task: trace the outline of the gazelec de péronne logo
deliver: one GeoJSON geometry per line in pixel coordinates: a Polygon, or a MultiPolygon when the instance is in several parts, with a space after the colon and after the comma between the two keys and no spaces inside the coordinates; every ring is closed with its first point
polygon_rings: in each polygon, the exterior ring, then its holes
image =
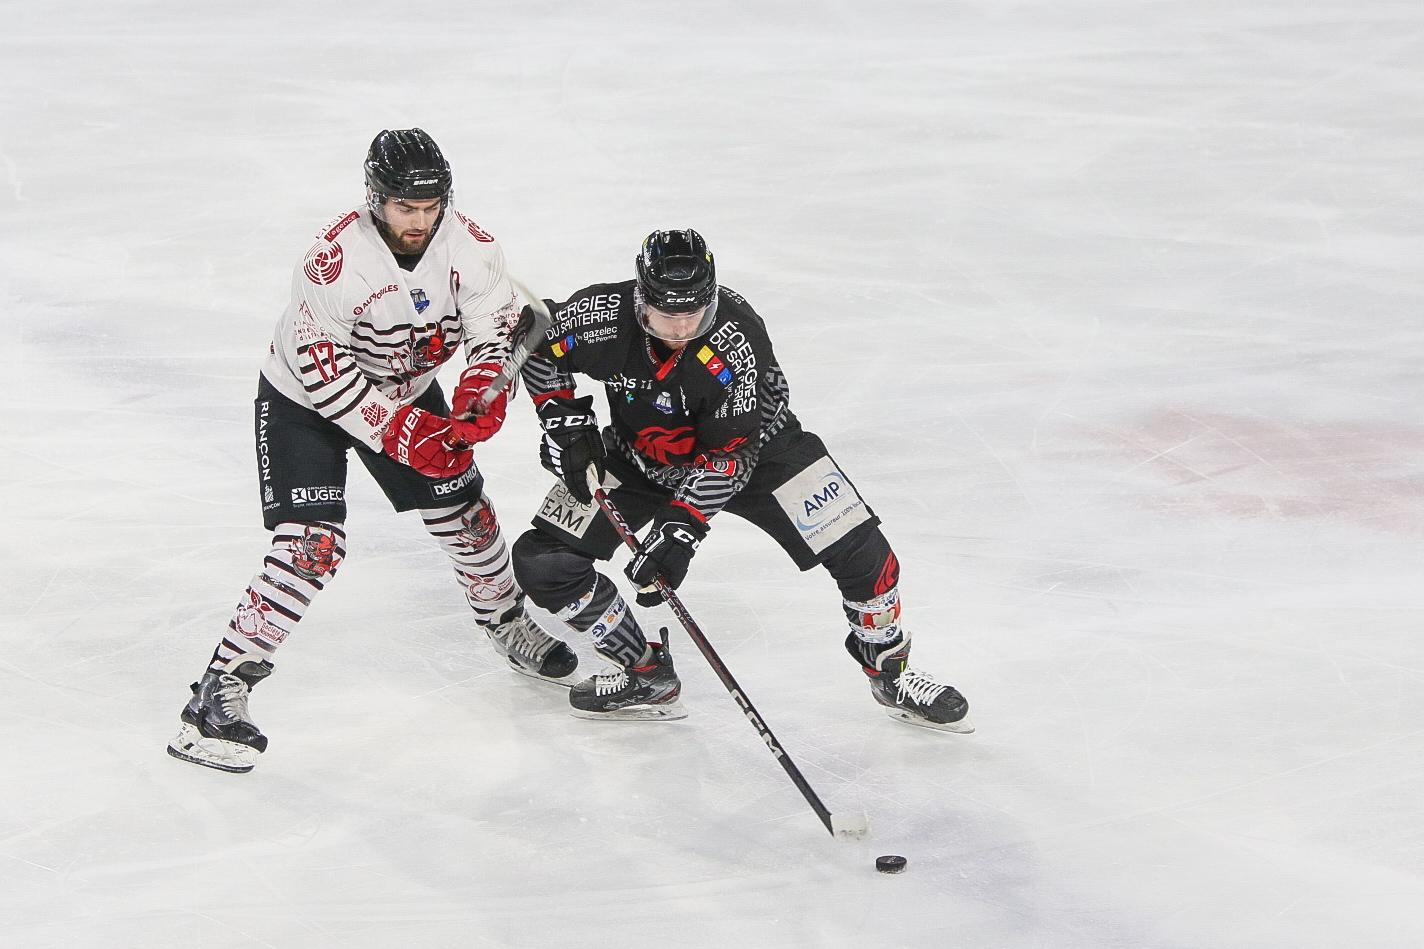
{"type": "Polygon", "coordinates": [[[841,509],[836,503],[842,496],[846,487],[843,475],[837,470],[833,470],[823,477],[817,488],[802,498],[803,508],[803,516],[797,519],[798,527],[804,530],[816,529],[822,519],[832,511],[841,509]]]}

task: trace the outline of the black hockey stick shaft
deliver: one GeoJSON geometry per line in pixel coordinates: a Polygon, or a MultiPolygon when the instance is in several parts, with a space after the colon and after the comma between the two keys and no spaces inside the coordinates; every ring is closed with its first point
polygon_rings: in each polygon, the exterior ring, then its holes
{"type": "MultiPolygon", "coordinates": [[[[673,589],[659,575],[653,582],[688,634],[763,741],[832,836],[836,834],[829,811],[756,709],[673,589]]],[[[596,501],[625,545],[636,552],[639,545],[627,522],[600,486],[593,491],[596,501]]],[[[590,467],[590,482],[596,484],[596,472],[590,467]]]]}

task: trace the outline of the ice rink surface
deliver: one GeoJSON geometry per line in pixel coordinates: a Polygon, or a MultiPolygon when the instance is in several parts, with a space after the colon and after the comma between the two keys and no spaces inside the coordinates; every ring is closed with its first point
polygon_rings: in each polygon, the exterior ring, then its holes
{"type": "MultiPolygon", "coordinates": [[[[971,949],[1391,949],[1424,945],[1424,417],[1424,8],[1414,0],[765,3],[715,6],[426,3],[71,3],[4,3],[0,53],[0,333],[6,368],[0,441],[0,716],[7,734],[0,789],[0,944],[17,947],[967,947],[971,949]],[[822,435],[882,518],[900,557],[916,662],[965,691],[980,730],[966,737],[909,728],[882,715],[846,654],[838,595],[822,572],[799,575],[771,541],[731,518],[717,520],[683,590],[688,605],[831,810],[870,813],[870,840],[829,838],[680,630],[673,638],[691,717],[670,726],[575,721],[558,690],[512,676],[473,628],[446,561],[413,515],[395,516],[359,467],[351,475],[350,555],[252,700],[272,748],[245,777],[189,766],[163,754],[182,703],[267,546],[254,488],[251,406],[257,371],[295,264],[324,220],[361,202],[360,158],[380,128],[429,129],[454,164],[458,206],[502,240],[515,273],[549,297],[629,275],[638,241],[654,227],[695,226],[710,239],[722,277],[766,317],[803,422],[822,435]],[[879,853],[908,855],[905,875],[875,874],[879,853]]],[[[537,465],[534,415],[524,399],[479,459],[508,532],[520,532],[550,480],[537,465]]]]}

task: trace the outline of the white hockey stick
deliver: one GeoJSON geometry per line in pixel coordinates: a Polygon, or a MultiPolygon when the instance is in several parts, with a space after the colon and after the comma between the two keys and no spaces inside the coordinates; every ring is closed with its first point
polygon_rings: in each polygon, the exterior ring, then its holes
{"type": "Polygon", "coordinates": [[[521,369],[544,338],[553,322],[552,316],[542,298],[535,294],[523,283],[511,277],[510,282],[517,294],[527,302],[533,317],[532,321],[522,326],[517,326],[515,332],[520,334],[499,372],[476,404],[476,414],[483,415],[499,395],[509,387],[518,376],[521,369]]]}

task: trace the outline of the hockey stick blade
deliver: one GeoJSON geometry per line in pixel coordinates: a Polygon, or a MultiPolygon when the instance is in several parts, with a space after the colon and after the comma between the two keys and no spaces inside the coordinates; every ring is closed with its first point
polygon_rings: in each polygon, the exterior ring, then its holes
{"type": "MultiPolygon", "coordinates": [[[[659,575],[654,584],[691,639],[735,701],[740,710],[827,830],[833,837],[863,837],[869,830],[868,819],[862,815],[833,815],[825,805],[780,743],[675,592],[659,575]]],[[[596,470],[591,464],[586,476],[596,502],[624,544],[634,551],[639,545],[627,522],[598,482],[596,470]]]]}
{"type": "Polygon", "coordinates": [[[850,838],[865,838],[869,833],[870,829],[869,816],[862,812],[848,814],[834,813],[830,814],[831,831],[835,836],[850,838]]]}

